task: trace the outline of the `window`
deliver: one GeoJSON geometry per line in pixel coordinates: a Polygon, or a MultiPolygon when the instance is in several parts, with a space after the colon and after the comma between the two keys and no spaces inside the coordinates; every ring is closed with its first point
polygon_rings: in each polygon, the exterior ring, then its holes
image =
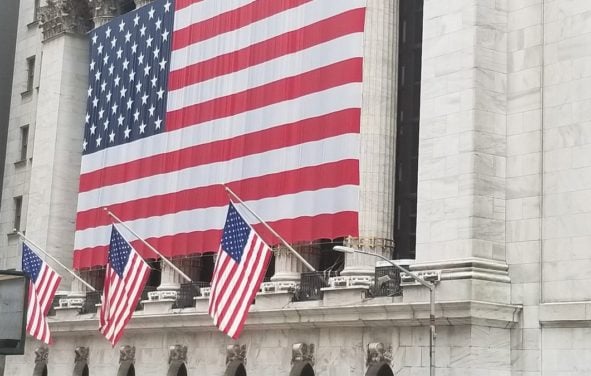
{"type": "Polygon", "coordinates": [[[35,60],[35,56],[30,56],[32,57],[27,58],[27,83],[26,92],[29,92],[33,90],[34,80],[35,60]]]}
{"type": "Polygon", "coordinates": [[[29,135],[29,125],[25,125],[21,127],[21,146],[20,151],[21,149],[20,157],[20,161],[22,161],[26,160],[27,156],[28,137],[29,135]]]}
{"type": "Polygon", "coordinates": [[[18,231],[20,231],[21,227],[22,205],[22,196],[16,196],[18,197],[14,197],[14,224],[13,228],[18,231]]]}
{"type": "Polygon", "coordinates": [[[397,117],[395,203],[395,236],[396,252],[395,259],[415,258],[417,201],[417,186],[420,104],[421,78],[423,0],[399,0],[399,27],[397,117]]]}
{"type": "Polygon", "coordinates": [[[40,0],[34,0],[33,21],[32,21],[33,23],[38,21],[38,14],[40,6],[40,0]]]}

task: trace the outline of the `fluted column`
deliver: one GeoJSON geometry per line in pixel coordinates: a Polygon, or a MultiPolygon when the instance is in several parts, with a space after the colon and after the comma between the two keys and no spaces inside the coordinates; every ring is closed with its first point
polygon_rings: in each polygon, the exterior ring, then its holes
{"type": "MultiPolygon", "coordinates": [[[[393,241],[394,184],[396,145],[396,62],[397,18],[398,0],[368,0],[365,25],[363,80],[363,98],[361,114],[360,202],[359,219],[359,238],[349,240],[349,246],[361,247],[364,251],[378,253],[387,257],[391,256],[393,241]]],[[[373,275],[376,258],[358,254],[347,254],[342,275],[373,275]]]]}
{"type": "MultiPolygon", "coordinates": [[[[274,282],[284,282],[288,281],[299,282],[301,273],[309,270],[296,257],[296,256],[283,245],[277,247],[275,254],[275,273],[271,279],[274,282]]],[[[320,252],[319,246],[312,244],[308,244],[304,245],[294,245],[294,249],[302,255],[312,266],[317,267],[319,263],[320,256],[319,252],[320,252]]]]}

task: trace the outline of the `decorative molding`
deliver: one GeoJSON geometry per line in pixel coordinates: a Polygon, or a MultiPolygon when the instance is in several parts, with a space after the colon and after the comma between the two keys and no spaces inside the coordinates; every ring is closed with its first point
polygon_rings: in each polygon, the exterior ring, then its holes
{"type": "Polygon", "coordinates": [[[49,351],[48,347],[43,346],[35,349],[35,363],[40,363],[42,362],[47,364],[49,351]]]}
{"type": "Polygon", "coordinates": [[[234,344],[236,345],[228,345],[226,349],[226,366],[230,363],[235,361],[239,361],[245,364],[246,364],[246,345],[234,344]]]}
{"type": "Polygon", "coordinates": [[[380,363],[384,363],[391,364],[392,360],[392,350],[391,346],[385,346],[382,342],[372,343],[368,344],[367,353],[366,366],[369,367],[380,363]]]}
{"type": "Polygon", "coordinates": [[[64,33],[86,34],[92,27],[92,14],[90,6],[86,0],[47,0],[47,5],[40,8],[38,14],[39,24],[43,32],[43,41],[53,38],[64,33]]]}
{"type": "Polygon", "coordinates": [[[394,240],[382,238],[370,237],[354,237],[348,236],[344,241],[344,245],[348,247],[367,250],[367,248],[372,249],[377,249],[381,250],[386,249],[394,250],[394,240]]]}
{"type": "Polygon", "coordinates": [[[292,344],[292,358],[291,363],[293,364],[298,361],[302,361],[309,362],[313,365],[315,360],[314,357],[314,352],[315,348],[314,344],[298,343],[292,344]]]}
{"type": "Polygon", "coordinates": [[[179,345],[181,344],[177,344],[169,347],[169,358],[168,360],[169,364],[176,361],[177,362],[186,362],[187,358],[187,346],[179,345]]]}
{"type": "MultiPolygon", "coordinates": [[[[494,282],[510,283],[510,278],[508,272],[508,265],[504,262],[480,258],[469,258],[465,259],[447,260],[439,262],[417,263],[410,265],[409,270],[420,276],[437,278],[442,281],[448,280],[471,279],[476,279],[494,282]]],[[[402,275],[403,282],[405,282],[404,277],[402,275]]]]}
{"type": "Polygon", "coordinates": [[[89,0],[91,5],[93,9],[93,16],[95,28],[103,25],[109,21],[113,18],[121,14],[121,10],[120,5],[118,0],[89,0]]]}
{"type": "Polygon", "coordinates": [[[135,346],[133,346],[125,345],[120,348],[120,354],[119,363],[126,362],[124,361],[129,361],[134,362],[135,360],[135,350],[136,352],[135,346]]]}
{"type": "Polygon", "coordinates": [[[75,348],[75,363],[82,362],[88,362],[89,356],[89,347],[85,347],[81,346],[75,348]]]}

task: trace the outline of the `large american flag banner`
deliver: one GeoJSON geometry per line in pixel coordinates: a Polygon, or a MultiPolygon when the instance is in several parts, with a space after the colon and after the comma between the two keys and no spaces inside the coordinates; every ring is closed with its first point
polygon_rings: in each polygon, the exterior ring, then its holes
{"type": "MultiPolygon", "coordinates": [[[[227,200],[222,184],[226,184],[289,242],[306,241],[358,234],[359,139],[365,0],[158,0],[116,19],[90,32],[91,57],[76,229],[74,265],[77,269],[105,264],[109,241],[110,219],[102,209],[107,207],[135,231],[167,256],[216,251],[224,223],[227,200]]],[[[256,223],[252,223],[266,242],[273,245],[279,242],[256,223]]],[[[146,256],[154,256],[136,241],[133,246],[146,256]]]]}
{"type": "Polygon", "coordinates": [[[26,329],[29,334],[35,338],[47,344],[51,341],[50,333],[47,320],[47,316],[62,278],[27,245],[23,241],[22,248],[22,270],[29,279],[29,290],[27,309],[27,320],[26,329]]]}
{"type": "Polygon", "coordinates": [[[110,242],[103,294],[101,299],[102,303],[99,316],[99,330],[114,347],[120,339],[129,320],[131,319],[150,274],[150,267],[122,236],[113,224],[110,242]]]}
{"type": "Polygon", "coordinates": [[[264,277],[271,257],[272,251],[262,240],[238,212],[232,203],[230,203],[223,231],[220,247],[212,279],[212,284],[208,310],[213,319],[216,326],[222,331],[234,339],[239,337],[243,329],[250,307],[264,277]]]}

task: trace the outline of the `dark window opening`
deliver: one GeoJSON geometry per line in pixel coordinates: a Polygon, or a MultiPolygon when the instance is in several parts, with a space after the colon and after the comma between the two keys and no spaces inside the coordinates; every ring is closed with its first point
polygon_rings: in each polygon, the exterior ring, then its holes
{"type": "Polygon", "coordinates": [[[21,229],[22,206],[22,196],[16,196],[18,197],[14,197],[14,220],[13,227],[16,231],[20,231],[21,229]]]}
{"type": "Polygon", "coordinates": [[[29,131],[29,125],[25,125],[20,128],[21,132],[21,138],[20,157],[20,161],[22,161],[26,160],[27,156],[28,143],[29,131]]]}
{"type": "Polygon", "coordinates": [[[307,364],[302,371],[300,375],[301,376],[315,376],[315,374],[313,368],[309,365],[311,364],[307,364]]]}
{"type": "Polygon", "coordinates": [[[26,59],[27,69],[27,82],[26,91],[29,92],[33,90],[34,80],[35,60],[35,56],[32,56],[26,59]]]}
{"type": "Polygon", "coordinates": [[[420,107],[422,40],[423,18],[423,0],[399,0],[399,29],[398,72],[396,161],[395,196],[395,253],[394,257],[398,259],[415,258],[416,232],[418,160],[420,107]]]}
{"type": "Polygon", "coordinates": [[[237,369],[234,375],[237,376],[246,376],[246,371],[243,365],[244,364],[240,364],[237,369]]]}

